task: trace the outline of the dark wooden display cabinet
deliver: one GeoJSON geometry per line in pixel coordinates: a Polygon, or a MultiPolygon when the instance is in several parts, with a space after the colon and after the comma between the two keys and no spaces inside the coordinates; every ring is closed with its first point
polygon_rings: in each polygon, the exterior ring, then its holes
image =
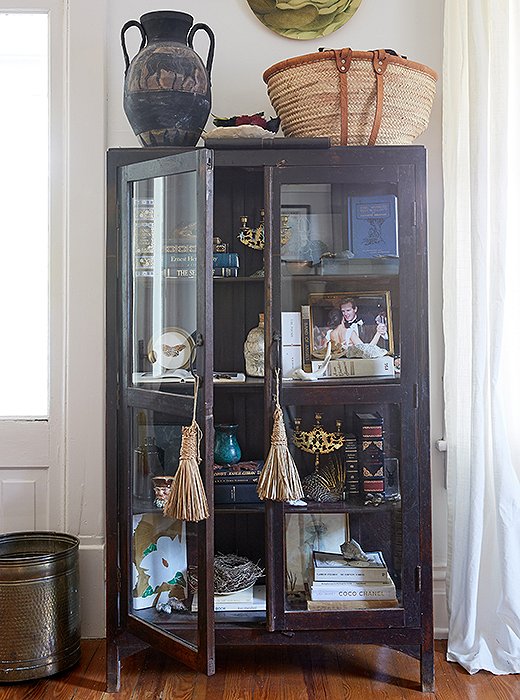
{"type": "MultiPolygon", "coordinates": [[[[419,659],[421,688],[427,692],[433,689],[426,228],[426,153],[422,147],[380,147],[296,148],[289,139],[285,149],[112,149],[108,155],[107,318],[107,689],[119,688],[120,658],[144,645],[153,645],[193,668],[212,674],[218,666],[218,645],[255,645],[372,643],[391,646],[419,659]],[[363,342],[389,349],[390,375],[333,377],[310,381],[282,378],[280,396],[291,451],[303,479],[315,470],[315,456],[295,447],[294,432],[309,431],[318,419],[327,433],[356,434],[355,414],[381,416],[385,464],[398,468],[397,489],[387,472],[379,481],[363,482],[363,469],[332,503],[306,499],[304,505],[273,502],[214,502],[214,425],[235,423],[243,460],[263,460],[269,448],[275,389],[275,370],[299,349],[286,349],[281,319],[310,305],[312,322],[303,338],[308,350],[322,353],[338,324],[346,350],[353,337],[337,310],[352,296],[367,327],[384,322],[383,334],[363,342]],[[334,603],[321,611],[307,602],[305,587],[312,550],[335,551],[350,536],[366,551],[382,551],[395,592],[395,600],[367,610],[334,603]],[[174,474],[178,461],[181,427],[191,422],[194,383],[177,379],[194,371],[201,379],[196,418],[203,431],[201,470],[212,514],[199,524],[170,521],[154,503],[151,477],[174,474]],[[214,611],[213,557],[217,551],[247,557],[265,569],[266,609],[214,611]],[[247,377],[245,381],[214,382],[214,373],[245,373],[243,341],[265,313],[265,377],[247,377]],[[214,237],[241,259],[237,277],[212,277],[214,237]],[[253,249],[238,240],[245,215],[252,230],[260,225],[263,210],[265,249],[253,249]],[[186,601],[180,611],[158,611],[156,605],[172,597],[186,601]],[[194,611],[191,578],[196,573],[198,608],[194,611]],[[360,239],[356,225],[371,225],[368,238],[360,239]]],[[[320,470],[330,462],[344,470],[344,448],[320,456],[320,470]]]]}

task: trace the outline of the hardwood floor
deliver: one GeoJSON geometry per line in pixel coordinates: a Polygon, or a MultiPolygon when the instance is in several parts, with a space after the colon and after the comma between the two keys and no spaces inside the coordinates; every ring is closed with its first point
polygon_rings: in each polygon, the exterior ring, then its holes
{"type": "Polygon", "coordinates": [[[520,678],[516,676],[494,676],[483,671],[471,677],[457,664],[445,662],[445,641],[437,641],[435,647],[436,693],[420,693],[418,681],[418,662],[401,653],[382,647],[370,646],[267,648],[252,650],[244,647],[220,649],[218,655],[219,662],[216,675],[210,678],[187,669],[159,653],[146,650],[123,660],[121,692],[114,694],[105,693],[105,645],[103,640],[83,641],[81,662],[72,670],[45,680],[0,686],[0,700],[107,700],[119,698],[127,700],[356,700],[400,700],[411,698],[450,700],[520,700],[520,678]]]}

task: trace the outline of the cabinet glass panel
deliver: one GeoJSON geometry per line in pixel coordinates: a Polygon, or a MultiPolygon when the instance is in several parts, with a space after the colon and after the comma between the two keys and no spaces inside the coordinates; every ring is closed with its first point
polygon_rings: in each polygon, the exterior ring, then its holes
{"type": "Polygon", "coordinates": [[[355,406],[324,406],[320,411],[311,406],[287,406],[284,411],[290,447],[302,480],[305,505],[286,508],[285,519],[285,602],[287,611],[298,610],[314,611],[367,609],[401,606],[403,526],[401,514],[400,453],[400,412],[397,404],[355,406]]]}
{"type": "MultiPolygon", "coordinates": [[[[263,372],[263,363],[260,359],[246,368],[244,353],[244,343],[250,330],[259,326],[260,316],[264,311],[263,211],[264,207],[262,169],[227,167],[215,170],[214,181],[214,261],[213,294],[214,369],[217,374],[226,375],[229,381],[237,380],[249,386],[256,385],[261,392],[263,372]]],[[[220,399],[227,390],[222,390],[216,398],[216,422],[220,421],[220,399]]],[[[243,424],[243,408],[241,407],[233,418],[243,424]]]]}
{"type": "Polygon", "coordinates": [[[196,201],[197,173],[193,171],[134,182],[132,186],[131,214],[133,277],[133,352],[132,363],[133,383],[178,382],[187,376],[195,358],[195,341],[197,289],[197,238],[205,228],[198,225],[196,201]]]}
{"type": "Polygon", "coordinates": [[[132,507],[129,572],[129,610],[132,615],[157,627],[194,646],[198,645],[197,618],[193,601],[194,583],[197,573],[197,548],[198,544],[197,525],[163,516],[163,508],[168,499],[169,486],[178,466],[182,426],[187,422],[142,409],[133,409],[132,449],[131,454],[132,464],[130,488],[132,507]]]}
{"type": "Polygon", "coordinates": [[[342,182],[322,183],[282,184],[280,195],[280,219],[281,309],[285,316],[282,320],[282,371],[285,378],[292,378],[295,368],[310,372],[319,371],[328,352],[331,356],[327,369],[323,369],[322,377],[392,380],[399,376],[399,257],[397,197],[390,184],[363,186],[342,182]],[[303,333],[301,340],[287,335],[289,326],[298,324],[299,313],[303,333]],[[301,341],[301,351],[296,350],[301,341]]]}

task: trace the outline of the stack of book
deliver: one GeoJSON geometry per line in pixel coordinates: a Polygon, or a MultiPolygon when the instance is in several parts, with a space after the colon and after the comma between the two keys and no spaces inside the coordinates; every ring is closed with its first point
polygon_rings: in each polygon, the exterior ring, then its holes
{"type": "MultiPolygon", "coordinates": [[[[262,611],[266,611],[266,589],[265,585],[254,585],[244,590],[225,595],[214,594],[214,610],[217,612],[226,612],[230,613],[235,612],[262,611]]],[[[198,612],[198,596],[196,591],[193,597],[191,612],[198,612]]]]}
{"type": "Polygon", "coordinates": [[[250,460],[252,461],[242,462],[232,465],[222,466],[214,465],[214,497],[215,503],[225,504],[240,503],[260,503],[256,489],[258,481],[264,462],[261,460],[250,460]]]}
{"type": "Polygon", "coordinates": [[[213,257],[213,277],[237,277],[239,268],[239,255],[235,252],[214,252],[213,257]]]}
{"type": "Polygon", "coordinates": [[[341,554],[313,551],[311,578],[308,584],[308,597],[307,606],[309,610],[347,610],[373,608],[396,607],[398,604],[395,585],[390,576],[381,551],[367,552],[368,561],[347,561],[341,554]]]}
{"type": "MultiPolygon", "coordinates": [[[[177,246],[173,245],[168,248],[173,249],[165,253],[165,262],[166,276],[171,277],[195,277],[197,264],[196,245],[187,245],[177,246]]],[[[233,252],[213,252],[213,277],[237,277],[239,268],[239,257],[237,253],[233,252]]]]}

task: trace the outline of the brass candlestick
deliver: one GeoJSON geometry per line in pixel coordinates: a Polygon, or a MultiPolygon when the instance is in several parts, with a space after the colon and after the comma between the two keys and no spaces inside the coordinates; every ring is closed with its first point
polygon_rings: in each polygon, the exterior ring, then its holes
{"type": "MultiPolygon", "coordinates": [[[[259,227],[253,228],[248,227],[248,217],[244,215],[240,217],[241,225],[238,237],[242,244],[256,250],[263,250],[265,246],[264,217],[264,210],[261,210],[259,227]]],[[[289,217],[285,215],[281,217],[282,226],[281,229],[281,245],[286,245],[291,236],[291,227],[288,225],[289,217]]]]}
{"type": "Polygon", "coordinates": [[[326,454],[334,451],[342,447],[345,441],[345,437],[341,432],[341,421],[336,419],[336,432],[327,432],[320,423],[323,414],[317,413],[315,415],[316,424],[308,431],[301,431],[301,418],[295,418],[295,430],[293,436],[293,443],[301,450],[315,455],[315,470],[319,469],[319,460],[320,454],[326,454]]]}

